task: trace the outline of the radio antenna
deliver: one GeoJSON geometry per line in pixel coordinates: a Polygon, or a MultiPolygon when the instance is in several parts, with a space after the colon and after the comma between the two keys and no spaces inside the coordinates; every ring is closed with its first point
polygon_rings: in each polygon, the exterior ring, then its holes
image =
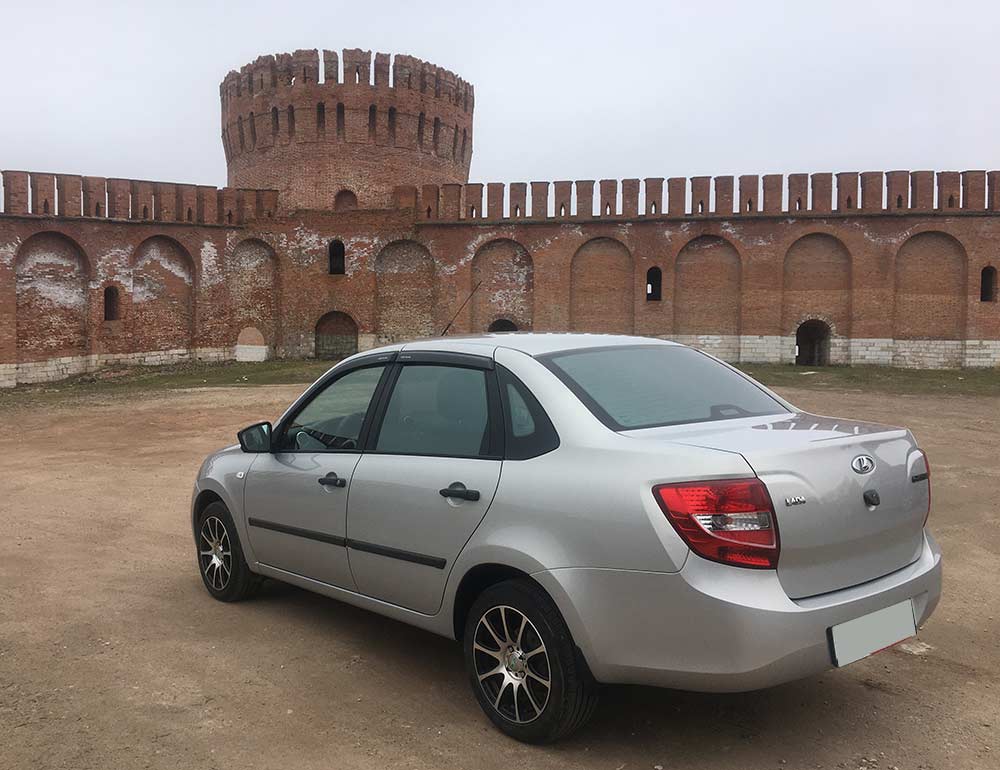
{"type": "Polygon", "coordinates": [[[459,315],[471,299],[475,293],[480,287],[483,281],[479,281],[469,294],[458,310],[443,330],[439,336],[445,336],[459,315]]]}

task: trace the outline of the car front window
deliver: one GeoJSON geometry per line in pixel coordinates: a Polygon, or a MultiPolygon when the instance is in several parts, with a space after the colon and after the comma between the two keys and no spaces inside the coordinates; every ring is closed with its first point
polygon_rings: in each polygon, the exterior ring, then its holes
{"type": "Polygon", "coordinates": [[[328,451],[335,450],[348,451],[357,449],[363,422],[385,366],[372,366],[350,372],[337,379],[321,391],[298,413],[287,427],[279,444],[280,451],[328,451]]]}

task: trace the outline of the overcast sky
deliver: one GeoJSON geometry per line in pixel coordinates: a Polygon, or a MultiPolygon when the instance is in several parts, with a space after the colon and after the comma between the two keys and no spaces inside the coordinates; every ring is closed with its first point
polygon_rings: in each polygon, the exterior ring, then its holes
{"type": "Polygon", "coordinates": [[[809,171],[1000,168],[1000,2],[893,0],[698,2],[605,0],[601,2],[354,1],[190,2],[16,2],[0,0],[0,44],[4,74],[0,110],[0,167],[223,185],[226,169],[220,140],[218,86],[225,73],[263,54],[306,48],[361,48],[414,55],[455,71],[476,86],[475,147],[471,176],[475,181],[513,181],[809,171]]]}

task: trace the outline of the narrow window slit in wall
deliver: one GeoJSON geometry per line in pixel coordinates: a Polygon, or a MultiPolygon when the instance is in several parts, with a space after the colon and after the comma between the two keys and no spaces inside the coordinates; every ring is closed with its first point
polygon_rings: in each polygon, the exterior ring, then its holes
{"type": "Polygon", "coordinates": [[[954,195],[950,195],[948,199],[948,208],[954,208],[955,206],[955,199],[954,195]]]}
{"type": "Polygon", "coordinates": [[[797,211],[801,211],[802,209],[802,201],[801,197],[796,198],[795,209],[797,211]]]}
{"type": "Polygon", "coordinates": [[[119,292],[116,286],[108,286],[104,289],[103,298],[104,321],[114,321],[119,320],[120,315],[119,302],[119,292]]]}
{"type": "Polygon", "coordinates": [[[376,139],[377,112],[377,108],[375,104],[369,106],[368,117],[368,136],[371,141],[376,139]]]}
{"type": "Polygon", "coordinates": [[[287,128],[289,137],[293,137],[295,134],[295,111],[294,106],[290,105],[287,110],[287,122],[288,124],[287,128]]]}
{"type": "Polygon", "coordinates": [[[981,275],[981,294],[980,298],[981,302],[998,302],[997,270],[996,267],[990,266],[982,268],[981,275]]]}
{"type": "Polygon", "coordinates": [[[325,111],[325,103],[321,102],[316,105],[316,121],[317,133],[320,135],[324,135],[326,126],[325,111]]]}
{"type": "Polygon", "coordinates": [[[646,301],[661,301],[662,295],[662,272],[660,268],[653,266],[647,271],[646,278],[646,301]]]}
{"type": "Polygon", "coordinates": [[[903,199],[901,195],[898,195],[896,201],[896,208],[903,208],[903,199]]]}
{"type": "Polygon", "coordinates": [[[346,249],[344,243],[338,239],[333,239],[328,246],[328,272],[332,275],[344,275],[346,272],[346,249]]]}
{"type": "Polygon", "coordinates": [[[251,144],[251,149],[255,148],[257,139],[256,134],[255,120],[255,116],[254,112],[250,112],[249,117],[250,140],[251,144]]]}
{"type": "Polygon", "coordinates": [[[271,112],[271,125],[272,135],[276,135],[279,131],[279,111],[277,107],[272,107],[271,112]]]}
{"type": "Polygon", "coordinates": [[[186,214],[186,218],[188,222],[194,221],[193,220],[193,213],[191,208],[189,207],[187,210],[186,214]]]}
{"type": "Polygon", "coordinates": [[[440,124],[441,126],[440,118],[434,118],[432,138],[433,150],[435,155],[439,154],[440,132],[440,124]]]}
{"type": "Polygon", "coordinates": [[[392,146],[395,146],[396,142],[396,107],[390,107],[388,111],[388,129],[389,141],[392,146]]]}
{"type": "Polygon", "coordinates": [[[343,103],[338,103],[336,110],[336,132],[338,140],[343,140],[345,135],[345,108],[343,103]]]}
{"type": "Polygon", "coordinates": [[[424,144],[425,122],[425,114],[421,112],[418,117],[417,136],[417,143],[419,148],[423,149],[424,144]]]}
{"type": "Polygon", "coordinates": [[[853,203],[852,196],[848,195],[846,199],[846,209],[850,210],[851,209],[853,208],[853,203]]]}

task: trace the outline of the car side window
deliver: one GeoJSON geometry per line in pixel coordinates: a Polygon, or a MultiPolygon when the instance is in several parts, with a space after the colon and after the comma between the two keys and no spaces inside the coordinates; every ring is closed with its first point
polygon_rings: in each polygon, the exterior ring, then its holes
{"type": "Polygon", "coordinates": [[[554,427],[541,406],[527,387],[508,370],[499,365],[497,369],[505,418],[505,458],[513,460],[531,459],[551,451],[559,446],[559,439],[554,427]]]}
{"type": "Polygon", "coordinates": [[[487,393],[487,372],[479,369],[442,365],[424,365],[415,364],[402,367],[386,408],[374,450],[381,453],[463,457],[484,457],[490,454],[489,400],[487,393]]]}
{"type": "Polygon", "coordinates": [[[359,449],[359,439],[364,421],[385,366],[372,366],[352,371],[335,380],[320,391],[299,411],[285,429],[278,443],[278,451],[353,451],[359,449]]]}

